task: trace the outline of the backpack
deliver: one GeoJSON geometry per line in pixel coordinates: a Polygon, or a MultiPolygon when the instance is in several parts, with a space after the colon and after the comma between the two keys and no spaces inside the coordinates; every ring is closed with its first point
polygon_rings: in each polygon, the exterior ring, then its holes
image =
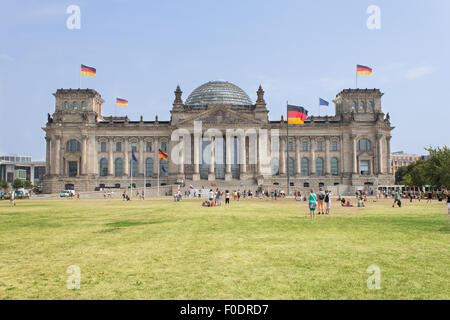
{"type": "Polygon", "coordinates": [[[325,197],[325,195],[321,193],[319,195],[319,200],[323,201],[325,197]]]}
{"type": "Polygon", "coordinates": [[[326,194],[325,198],[325,202],[329,202],[329,194],[326,194]]]}

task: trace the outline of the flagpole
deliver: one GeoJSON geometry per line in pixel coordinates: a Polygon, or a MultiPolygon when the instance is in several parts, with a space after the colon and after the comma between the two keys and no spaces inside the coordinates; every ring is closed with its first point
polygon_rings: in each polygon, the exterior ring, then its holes
{"type": "Polygon", "coordinates": [[[133,188],[132,181],[133,169],[132,164],[133,162],[131,158],[130,161],[130,169],[131,173],[130,171],[131,187],[131,193],[130,197],[134,196],[133,195],[133,188]]]}
{"type": "Polygon", "coordinates": [[[358,89],[358,67],[356,67],[356,89],[358,89]]]}
{"type": "MultiPolygon", "coordinates": [[[[157,198],[159,198],[159,192],[160,194],[159,188],[160,190],[159,186],[160,186],[159,180],[160,172],[160,160],[158,160],[158,166],[157,170],[158,174],[157,179],[157,198]]],[[[158,159],[160,159],[159,156],[158,154],[158,159]]]]}
{"type": "Polygon", "coordinates": [[[318,105],[319,113],[319,118],[320,116],[320,96],[319,99],[319,107],[318,105]]]}
{"type": "Polygon", "coordinates": [[[145,200],[146,192],[146,164],[144,161],[144,195],[143,200],[145,200]]]}
{"type": "Polygon", "coordinates": [[[289,123],[288,104],[288,100],[286,103],[286,108],[287,114],[286,112],[287,118],[287,125],[286,144],[286,163],[287,181],[287,196],[291,195],[290,194],[290,181],[289,162],[289,137],[288,133],[289,123]]]}

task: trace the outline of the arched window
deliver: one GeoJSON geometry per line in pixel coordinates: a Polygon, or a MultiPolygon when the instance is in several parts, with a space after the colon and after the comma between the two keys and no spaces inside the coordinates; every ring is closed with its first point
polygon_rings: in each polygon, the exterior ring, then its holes
{"type": "Polygon", "coordinates": [[[73,110],[78,110],[78,103],[75,101],[73,101],[72,106],[73,110]]]}
{"type": "Polygon", "coordinates": [[[68,101],[64,101],[64,108],[65,110],[69,110],[69,102],[68,101]]]}
{"type": "Polygon", "coordinates": [[[271,163],[271,172],[272,176],[278,176],[279,174],[279,159],[277,158],[272,158],[271,163]]]}
{"type": "Polygon", "coordinates": [[[356,101],[353,101],[352,104],[352,111],[355,112],[356,111],[356,107],[357,105],[356,101]]]}
{"type": "Polygon", "coordinates": [[[153,177],[153,167],[154,163],[152,158],[148,158],[146,159],[145,168],[145,175],[148,177],[153,177]]]}
{"type": "Polygon", "coordinates": [[[160,177],[167,177],[169,172],[169,166],[168,161],[164,160],[165,159],[160,159],[160,177]]]}
{"type": "Polygon", "coordinates": [[[82,110],[86,110],[86,105],[87,107],[86,102],[87,101],[82,101],[81,104],[81,108],[82,110]]]}
{"type": "Polygon", "coordinates": [[[288,170],[289,176],[294,176],[294,159],[291,157],[289,157],[288,162],[288,170]]]}
{"type": "Polygon", "coordinates": [[[81,147],[80,146],[80,142],[74,139],[70,140],[66,143],[66,152],[80,152],[81,147]]]}
{"type": "Polygon", "coordinates": [[[115,161],[115,176],[118,177],[122,177],[123,175],[123,162],[121,158],[117,158],[115,161]]]}
{"type": "Polygon", "coordinates": [[[374,112],[374,103],[371,101],[369,101],[367,107],[367,111],[370,112],[374,112]]]}
{"type": "Polygon", "coordinates": [[[301,163],[301,175],[304,176],[309,176],[309,162],[308,158],[302,158],[301,163]]]}
{"type": "Polygon", "coordinates": [[[319,176],[323,176],[324,174],[324,162],[323,158],[320,157],[316,159],[316,175],[319,176]]]}
{"type": "Polygon", "coordinates": [[[337,158],[333,157],[331,160],[331,174],[334,175],[338,175],[339,173],[339,163],[337,158]]]}
{"type": "Polygon", "coordinates": [[[99,166],[99,171],[100,176],[104,176],[103,177],[108,175],[108,160],[106,158],[102,158],[100,161],[99,166]]]}
{"type": "Polygon", "coordinates": [[[361,151],[370,151],[371,149],[371,142],[369,140],[365,139],[360,139],[358,143],[358,150],[361,151]]]}

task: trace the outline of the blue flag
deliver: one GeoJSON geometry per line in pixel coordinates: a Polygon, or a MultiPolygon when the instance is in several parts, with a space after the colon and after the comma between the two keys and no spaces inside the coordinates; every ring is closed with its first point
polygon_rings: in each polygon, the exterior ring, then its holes
{"type": "Polygon", "coordinates": [[[134,161],[138,162],[138,161],[134,153],[134,150],[132,150],[132,157],[134,161]]]}
{"type": "Polygon", "coordinates": [[[321,98],[319,98],[319,105],[322,106],[329,106],[329,102],[321,98]]]}

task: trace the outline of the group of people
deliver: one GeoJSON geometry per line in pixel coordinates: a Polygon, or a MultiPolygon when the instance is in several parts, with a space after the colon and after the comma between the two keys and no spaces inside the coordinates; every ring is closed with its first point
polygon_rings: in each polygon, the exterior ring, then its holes
{"type": "Polygon", "coordinates": [[[322,215],[326,214],[328,215],[330,214],[331,206],[331,191],[327,190],[324,191],[322,187],[320,187],[318,193],[317,191],[317,195],[312,188],[309,194],[308,200],[309,198],[309,205],[310,215],[311,219],[315,218],[316,210],[317,207],[317,213],[318,215],[322,214],[322,215]]]}

